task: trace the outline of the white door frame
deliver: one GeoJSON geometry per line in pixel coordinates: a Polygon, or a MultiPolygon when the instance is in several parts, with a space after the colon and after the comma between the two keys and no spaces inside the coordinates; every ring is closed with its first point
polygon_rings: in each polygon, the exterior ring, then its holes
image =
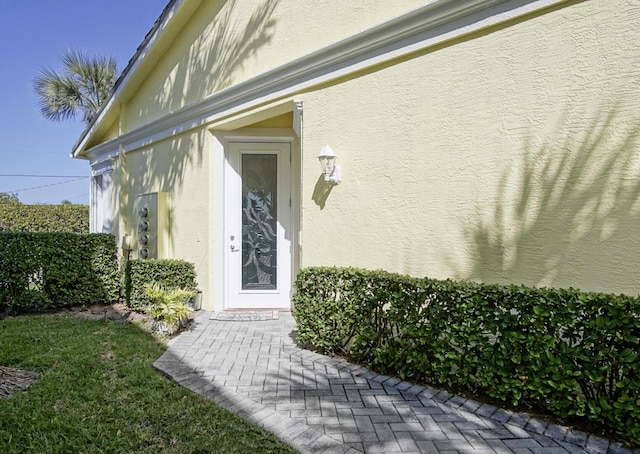
{"type": "MultiPolygon", "coordinates": [[[[231,143],[285,143],[290,145],[292,154],[295,153],[294,144],[296,140],[293,134],[266,135],[269,131],[259,132],[247,130],[238,132],[213,131],[213,152],[212,156],[213,174],[213,208],[210,212],[210,223],[213,227],[213,264],[212,277],[213,285],[214,311],[220,311],[230,309],[228,298],[229,291],[228,284],[228,273],[226,261],[228,242],[228,233],[225,220],[225,199],[227,190],[226,175],[228,165],[229,147],[231,143]]],[[[292,166],[289,184],[289,190],[292,197],[291,215],[292,249],[290,267],[291,280],[293,281],[297,250],[296,232],[294,231],[296,212],[296,208],[293,202],[294,180],[295,173],[292,166]]],[[[289,288],[289,306],[281,309],[291,309],[291,288],[289,288]]]]}

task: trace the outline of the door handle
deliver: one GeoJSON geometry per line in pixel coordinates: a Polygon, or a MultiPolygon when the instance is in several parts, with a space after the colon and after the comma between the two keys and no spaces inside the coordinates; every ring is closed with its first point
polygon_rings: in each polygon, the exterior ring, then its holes
{"type": "MultiPolygon", "coordinates": [[[[236,247],[237,246],[233,243],[232,243],[230,245],[231,252],[238,252],[240,249],[236,247]]],[[[235,236],[233,235],[230,236],[230,241],[233,242],[235,240],[235,236]]]]}

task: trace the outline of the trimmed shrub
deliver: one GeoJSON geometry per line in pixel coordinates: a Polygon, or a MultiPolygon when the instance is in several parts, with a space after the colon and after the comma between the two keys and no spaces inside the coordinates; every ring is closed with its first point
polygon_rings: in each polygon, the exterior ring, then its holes
{"type": "Polygon", "coordinates": [[[295,285],[294,312],[298,325],[298,340],[323,351],[345,353],[380,372],[397,375],[401,378],[456,390],[467,390],[509,402],[515,406],[544,409],[563,418],[572,417],[599,422],[637,446],[640,442],[640,298],[630,296],[583,292],[573,289],[553,289],[421,279],[378,271],[331,268],[308,268],[299,273],[295,285]]]}
{"type": "Polygon", "coordinates": [[[39,311],[55,308],[85,304],[108,303],[119,300],[120,290],[120,278],[114,236],[107,234],[34,233],[16,233],[0,232],[0,311],[11,313],[30,311],[39,311]]]}
{"type": "Polygon", "coordinates": [[[188,290],[196,290],[197,286],[195,267],[192,263],[182,260],[169,260],[161,259],[159,260],[132,260],[127,262],[125,266],[125,280],[124,284],[126,305],[133,310],[143,311],[151,302],[149,296],[145,294],[145,288],[149,285],[156,283],[167,289],[171,289],[178,288],[188,290]]]}
{"type": "Polygon", "coordinates": [[[69,204],[49,205],[40,204],[36,205],[29,205],[18,203],[0,203],[0,231],[13,232],[47,232],[70,233],[89,233],[89,206],[69,204]]]}

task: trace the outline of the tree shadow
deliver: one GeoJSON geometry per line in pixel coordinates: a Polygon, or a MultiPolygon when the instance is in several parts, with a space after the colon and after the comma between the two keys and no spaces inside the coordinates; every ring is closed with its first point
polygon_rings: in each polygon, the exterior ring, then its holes
{"type": "MultiPolygon", "coordinates": [[[[182,108],[191,103],[196,102],[238,82],[238,78],[247,77],[243,74],[248,60],[256,55],[258,51],[272,40],[276,22],[272,15],[279,0],[263,0],[256,7],[246,24],[239,24],[236,16],[238,7],[237,0],[229,0],[221,2],[205,2],[196,13],[212,20],[203,20],[192,16],[189,32],[193,40],[187,51],[175,57],[176,63],[164,69],[163,79],[153,79],[159,86],[152,86],[152,98],[145,101],[146,108],[134,113],[142,119],[152,117],[158,112],[169,113],[182,108]],[[240,25],[244,26],[242,34],[238,35],[237,31],[240,25]]],[[[178,35],[175,42],[191,38],[178,35]]]]}
{"type": "Polygon", "coordinates": [[[587,128],[577,130],[568,124],[563,124],[539,146],[534,145],[532,136],[524,143],[521,161],[503,173],[495,203],[486,211],[480,206],[473,225],[466,229],[465,235],[470,248],[471,268],[457,277],[491,283],[520,283],[525,285],[559,287],[576,287],[586,290],[636,294],[640,288],[640,277],[635,270],[640,269],[640,122],[638,118],[620,120],[621,113],[614,109],[600,118],[593,118],[587,128]]]}
{"type": "MultiPolygon", "coordinates": [[[[165,75],[152,72],[137,96],[151,95],[140,109],[130,113],[135,123],[139,121],[147,122],[180,109],[191,103],[207,97],[237,82],[234,78],[242,77],[247,61],[271,40],[276,22],[272,16],[278,0],[264,0],[257,4],[241,34],[233,33],[238,27],[235,16],[238,7],[236,0],[228,0],[214,4],[203,4],[206,13],[216,16],[211,22],[195,17],[191,19],[195,31],[189,28],[195,40],[186,53],[175,55],[175,63],[165,75]]],[[[137,195],[153,192],[166,192],[178,197],[188,196],[208,190],[203,175],[209,172],[208,142],[208,131],[200,129],[183,133],[179,132],[167,139],[125,154],[121,163],[125,177],[120,183],[127,188],[119,195],[117,208],[125,229],[120,235],[136,232],[135,214],[133,209],[137,195]],[[190,181],[185,180],[187,174],[194,178],[190,181]]],[[[167,222],[171,222],[170,243],[178,233],[176,229],[188,224],[176,220],[172,209],[167,215],[167,222]]],[[[186,37],[177,35],[176,43],[186,37]]],[[[170,49],[164,58],[172,58],[170,49]]],[[[202,213],[194,213],[199,219],[202,213]]]]}

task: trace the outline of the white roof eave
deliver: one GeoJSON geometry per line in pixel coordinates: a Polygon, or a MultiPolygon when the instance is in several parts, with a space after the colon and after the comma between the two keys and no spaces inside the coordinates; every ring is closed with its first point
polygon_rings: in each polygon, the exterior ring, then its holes
{"type": "Polygon", "coordinates": [[[160,37],[166,29],[168,25],[180,9],[184,4],[194,0],[170,0],[169,2],[141,44],[116,82],[112,92],[100,109],[97,116],[85,129],[78,140],[74,145],[69,157],[75,158],[86,159],[87,145],[107,118],[117,112],[115,109],[119,104],[122,93],[126,91],[129,87],[131,80],[138,70],[151,50],[157,43],[160,37]]]}

